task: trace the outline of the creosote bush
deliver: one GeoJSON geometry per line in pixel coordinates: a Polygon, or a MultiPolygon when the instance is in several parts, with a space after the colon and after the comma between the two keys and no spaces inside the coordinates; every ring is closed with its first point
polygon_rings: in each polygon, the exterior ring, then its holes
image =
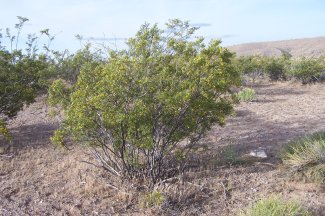
{"type": "Polygon", "coordinates": [[[279,57],[271,57],[267,58],[264,68],[265,72],[272,81],[285,80],[287,80],[288,75],[287,74],[287,68],[290,63],[288,62],[290,62],[288,57],[284,55],[285,56],[279,57]]]}
{"type": "Polygon", "coordinates": [[[240,83],[239,75],[231,63],[233,54],[220,46],[220,41],[214,40],[207,45],[203,42],[204,38],[193,36],[197,28],[190,27],[189,23],[178,20],[171,20],[164,31],[154,25],[144,24],[137,33],[135,37],[128,39],[128,50],[110,51],[107,61],[97,65],[85,64],[80,73],[75,84],[69,87],[63,87],[60,81],[54,83],[50,90],[49,103],[53,105],[61,104],[64,110],[65,119],[51,140],[64,146],[65,137],[71,137],[77,142],[90,147],[95,158],[100,162],[100,166],[112,174],[124,179],[141,178],[149,179],[152,184],[176,174],[184,170],[184,163],[186,156],[197,144],[206,131],[214,124],[224,125],[226,117],[233,112],[234,95],[230,92],[230,87],[240,83]],[[57,96],[67,94],[58,100],[57,96]]]}
{"type": "Polygon", "coordinates": [[[252,207],[245,212],[238,215],[243,216],[299,216],[311,216],[311,213],[310,213],[299,204],[293,201],[287,201],[277,196],[271,196],[271,197],[257,201],[252,207]]]}
{"type": "Polygon", "coordinates": [[[7,120],[16,116],[18,112],[22,109],[24,105],[32,103],[40,90],[42,90],[42,86],[40,85],[41,73],[47,70],[49,64],[46,55],[37,52],[36,42],[37,38],[35,35],[28,35],[28,38],[26,42],[26,49],[19,49],[19,39],[23,26],[29,20],[26,18],[17,16],[19,23],[14,26],[18,34],[12,35],[9,28],[6,29],[5,37],[10,42],[10,47],[6,47],[2,43],[4,39],[0,28],[0,135],[2,135],[9,140],[11,137],[10,133],[6,126],[7,120]]]}
{"type": "Polygon", "coordinates": [[[255,82],[257,78],[262,77],[265,73],[265,68],[266,58],[257,55],[255,56],[243,56],[236,59],[235,64],[238,69],[241,73],[243,75],[247,76],[252,79],[253,82],[255,82]]]}
{"type": "MultiPolygon", "coordinates": [[[[90,51],[90,45],[87,45],[82,49],[71,55],[67,50],[61,52],[53,50],[49,48],[55,37],[51,35],[49,29],[42,30],[37,34],[28,34],[25,43],[20,42],[20,37],[25,23],[29,21],[26,17],[17,16],[19,23],[15,24],[16,34],[12,34],[10,29],[6,27],[5,34],[2,34],[2,29],[0,29],[0,134],[8,140],[12,138],[6,124],[7,120],[15,117],[20,110],[26,105],[32,103],[37,96],[41,94],[47,93],[49,85],[56,79],[61,78],[63,83],[75,83],[78,75],[82,67],[86,64],[96,66],[102,62],[102,53],[90,51]],[[40,50],[38,45],[42,40],[44,43],[44,36],[46,42],[43,46],[40,50]]],[[[61,83],[55,82],[54,86],[61,83]]],[[[66,96],[69,93],[64,92],[66,96]]]]}
{"type": "Polygon", "coordinates": [[[291,79],[300,81],[304,84],[316,82],[320,82],[325,80],[325,61],[324,57],[314,57],[310,58],[304,57],[293,58],[293,57],[289,55],[284,54],[280,57],[270,57],[258,55],[252,56],[244,56],[236,58],[235,64],[238,69],[241,73],[243,77],[247,77],[252,79],[254,83],[257,78],[263,78],[268,77],[272,81],[283,81],[291,79]]]}
{"type": "Polygon", "coordinates": [[[283,163],[290,169],[291,173],[300,175],[307,180],[318,183],[325,183],[325,132],[319,132],[299,139],[288,144],[283,151],[282,156],[283,163]]]}
{"type": "Polygon", "coordinates": [[[314,58],[308,58],[304,57],[298,59],[292,60],[288,71],[288,76],[290,76],[299,80],[303,83],[305,84],[319,81],[323,81],[325,78],[325,61],[324,57],[314,58]]]}
{"type": "Polygon", "coordinates": [[[238,57],[235,62],[237,66],[239,71],[244,75],[249,77],[252,78],[253,82],[258,78],[262,78],[267,77],[272,81],[285,80],[287,79],[287,68],[290,63],[290,59],[287,55],[283,55],[280,57],[268,57],[259,55],[256,55],[252,56],[246,56],[238,57]]]}

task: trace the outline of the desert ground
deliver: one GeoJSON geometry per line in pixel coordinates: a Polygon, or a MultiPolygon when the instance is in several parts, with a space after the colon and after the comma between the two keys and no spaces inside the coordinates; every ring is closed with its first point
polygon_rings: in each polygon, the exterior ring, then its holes
{"type": "Polygon", "coordinates": [[[193,159],[195,166],[191,171],[174,182],[167,182],[156,187],[165,195],[165,200],[162,205],[147,208],[141,207],[141,200],[144,195],[143,190],[124,184],[112,186],[112,182],[105,172],[97,169],[83,161],[88,159],[87,150],[72,143],[69,150],[63,150],[51,144],[49,138],[58,126],[59,119],[49,117],[44,97],[40,97],[36,102],[27,107],[13,120],[9,123],[14,139],[10,146],[1,138],[0,143],[3,147],[0,159],[0,215],[237,215],[240,211],[245,209],[261,198],[276,194],[288,199],[297,200],[310,210],[316,215],[325,215],[325,189],[315,184],[290,180],[282,168],[279,154],[283,145],[292,140],[304,135],[319,131],[325,131],[325,84],[304,85],[293,82],[266,83],[252,84],[257,93],[256,99],[236,105],[234,115],[228,119],[224,127],[214,126],[202,141],[202,147],[198,148],[199,156],[193,159]],[[261,159],[251,158],[247,155],[251,150],[261,149],[267,154],[267,158],[261,159]]]}
{"type": "Polygon", "coordinates": [[[280,51],[285,51],[289,53],[294,57],[299,57],[303,56],[308,57],[318,57],[324,55],[325,47],[325,37],[315,37],[313,38],[309,38],[297,39],[277,41],[264,42],[260,42],[248,43],[230,46],[228,47],[231,51],[236,52],[238,56],[243,56],[256,55],[258,54],[266,56],[279,56],[283,53],[280,51]]]}

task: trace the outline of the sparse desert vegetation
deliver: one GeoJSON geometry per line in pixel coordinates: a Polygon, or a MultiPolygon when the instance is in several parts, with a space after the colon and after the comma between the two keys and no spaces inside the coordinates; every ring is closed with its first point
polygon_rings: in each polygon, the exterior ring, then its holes
{"type": "Polygon", "coordinates": [[[325,132],[317,132],[319,133],[312,134],[294,141],[285,146],[285,150],[283,152],[283,161],[285,165],[289,168],[288,172],[294,174],[292,175],[298,174],[307,181],[310,181],[318,183],[323,184],[325,180],[325,132]]]}
{"type": "Polygon", "coordinates": [[[299,215],[303,216],[307,216],[311,215],[308,211],[304,209],[301,205],[293,201],[288,201],[278,197],[274,196],[269,198],[260,200],[254,204],[251,208],[241,215],[246,216],[266,216],[264,215],[273,216],[295,216],[299,215]]]}
{"type": "MultiPolygon", "coordinates": [[[[13,42],[13,48],[0,46],[0,119],[0,215],[219,215],[325,215],[325,209],[325,86],[323,82],[325,67],[324,57],[313,58],[309,57],[294,58],[284,51],[280,57],[251,56],[239,57],[220,45],[220,40],[205,44],[203,38],[190,39],[197,29],[186,22],[171,20],[163,30],[156,25],[144,24],[134,37],[128,40],[128,48],[124,50],[112,50],[106,47],[95,49],[89,44],[75,53],[53,51],[49,46],[38,52],[35,35],[25,50],[14,43],[17,36],[8,35],[8,39],[13,42]]],[[[55,39],[46,28],[39,33],[50,41],[55,39]]],[[[16,28],[19,33],[27,19],[20,16],[16,28]]]]}

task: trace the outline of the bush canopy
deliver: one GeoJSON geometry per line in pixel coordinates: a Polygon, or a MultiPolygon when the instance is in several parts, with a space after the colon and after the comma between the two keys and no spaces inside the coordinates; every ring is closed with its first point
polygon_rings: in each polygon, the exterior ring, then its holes
{"type": "Polygon", "coordinates": [[[226,116],[232,113],[233,95],[229,92],[230,87],[240,83],[239,76],[231,63],[233,54],[220,46],[220,41],[214,40],[207,45],[203,44],[204,38],[194,37],[194,33],[197,28],[190,27],[189,23],[173,20],[167,24],[167,30],[160,30],[157,25],[143,24],[135,36],[127,41],[128,49],[116,51],[110,51],[110,56],[106,62],[98,65],[86,64],[81,71],[74,86],[68,87],[60,80],[54,82],[49,92],[49,101],[52,105],[61,104],[64,109],[65,119],[60,129],[56,131],[52,141],[59,144],[64,144],[64,137],[69,136],[79,142],[91,147],[94,154],[103,168],[113,174],[130,178],[137,177],[147,177],[154,183],[175,173],[181,169],[179,165],[208,129],[215,123],[223,125],[226,116]]]}

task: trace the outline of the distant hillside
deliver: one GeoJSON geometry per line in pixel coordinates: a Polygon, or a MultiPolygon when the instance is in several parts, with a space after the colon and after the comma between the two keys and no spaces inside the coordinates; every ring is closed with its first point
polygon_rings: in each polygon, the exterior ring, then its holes
{"type": "Polygon", "coordinates": [[[276,56],[281,55],[281,50],[287,51],[294,57],[304,56],[311,57],[316,57],[324,55],[325,57],[325,37],[318,37],[314,38],[310,38],[300,39],[266,42],[250,43],[231,46],[228,47],[230,50],[236,52],[238,56],[254,55],[259,54],[267,56],[276,56]]]}

